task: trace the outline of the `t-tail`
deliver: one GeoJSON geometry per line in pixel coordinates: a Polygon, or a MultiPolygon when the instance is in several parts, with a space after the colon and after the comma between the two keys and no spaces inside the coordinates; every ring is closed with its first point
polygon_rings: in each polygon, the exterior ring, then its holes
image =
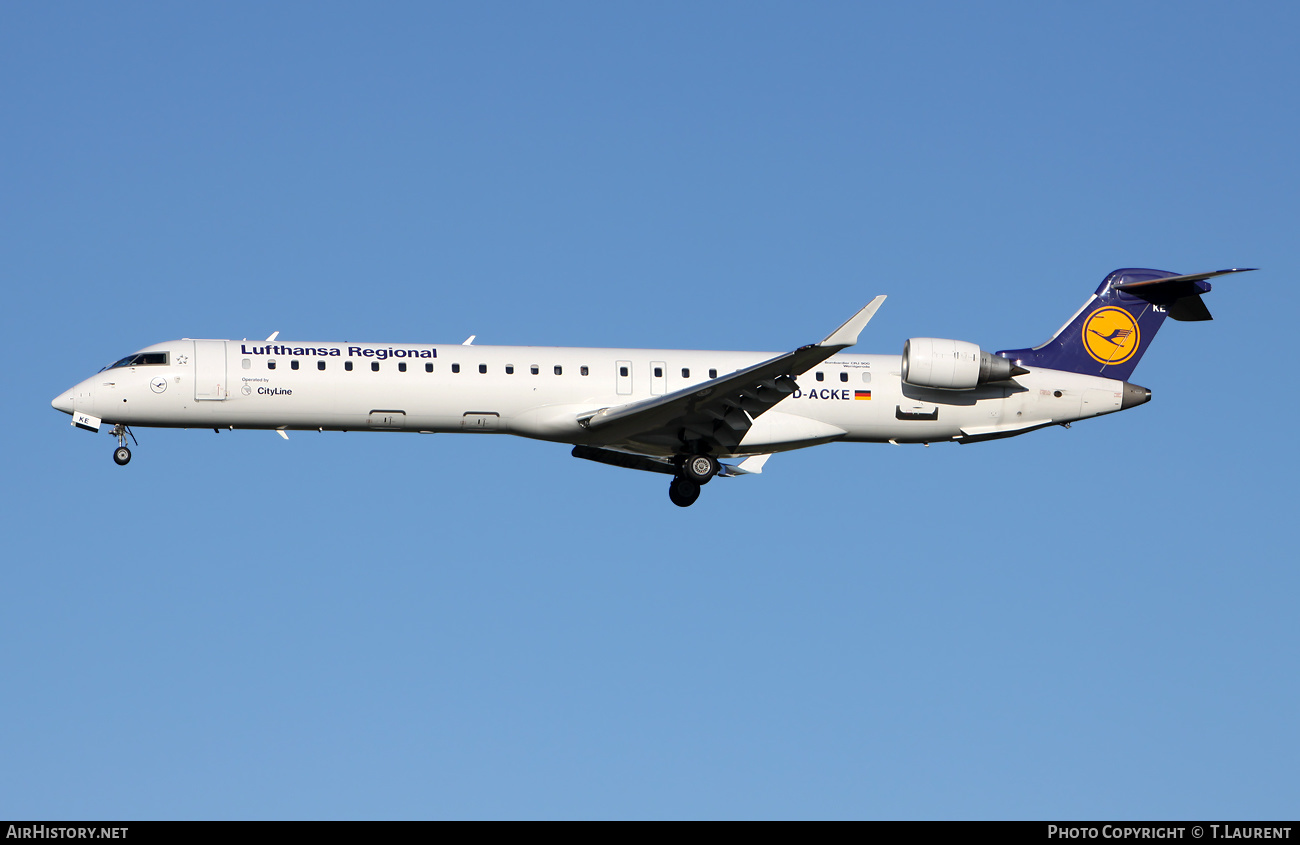
{"type": "Polygon", "coordinates": [[[1211,290],[1210,278],[1231,273],[1244,272],[1255,268],[1238,268],[1185,276],[1153,269],[1126,268],[1111,272],[1080,310],[1048,342],[1033,348],[1003,350],[996,353],[1022,366],[1048,368],[1127,381],[1166,318],[1184,321],[1199,321],[1213,319],[1200,296],[1211,290]]]}

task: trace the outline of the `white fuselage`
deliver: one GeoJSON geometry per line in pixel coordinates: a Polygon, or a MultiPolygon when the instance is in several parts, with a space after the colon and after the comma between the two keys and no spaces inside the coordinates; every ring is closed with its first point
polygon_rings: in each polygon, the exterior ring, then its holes
{"type": "MultiPolygon", "coordinates": [[[[673,443],[639,439],[612,442],[578,423],[583,414],[645,400],[709,381],[773,357],[773,353],[756,352],[309,342],[195,340],[185,339],[149,346],[140,353],[165,353],[166,363],[114,366],[82,382],[53,401],[60,410],[92,415],[106,422],[133,426],[504,433],[558,442],[672,455],[673,443]]],[[[755,420],[732,456],[764,454],[834,441],[918,443],[998,437],[1121,410],[1125,382],[1055,370],[1036,369],[1013,380],[961,391],[918,388],[902,382],[900,356],[836,354],[797,378],[798,390],[755,420]]]]}

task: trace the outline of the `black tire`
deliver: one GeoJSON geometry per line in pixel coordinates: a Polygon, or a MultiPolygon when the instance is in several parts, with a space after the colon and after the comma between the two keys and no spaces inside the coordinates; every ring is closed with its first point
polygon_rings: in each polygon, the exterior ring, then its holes
{"type": "Polygon", "coordinates": [[[706,484],[716,475],[720,468],[718,461],[712,457],[707,455],[687,456],[682,463],[682,473],[683,477],[699,485],[706,484]]]}
{"type": "Polygon", "coordinates": [[[679,507],[689,507],[699,498],[701,486],[690,479],[676,476],[670,484],[669,493],[670,500],[679,507]]]}
{"type": "Polygon", "coordinates": [[[121,446],[114,450],[113,457],[114,462],[120,466],[124,466],[129,463],[131,456],[130,449],[124,446],[121,446]]]}

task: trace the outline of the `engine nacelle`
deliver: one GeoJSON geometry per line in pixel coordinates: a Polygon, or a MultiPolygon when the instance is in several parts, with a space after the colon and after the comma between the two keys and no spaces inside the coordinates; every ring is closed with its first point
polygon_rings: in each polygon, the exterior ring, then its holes
{"type": "Polygon", "coordinates": [[[914,386],[955,390],[969,390],[986,383],[1000,381],[1028,372],[1007,359],[983,351],[974,343],[954,340],[931,338],[911,338],[905,342],[902,360],[902,377],[904,382],[914,386]]]}

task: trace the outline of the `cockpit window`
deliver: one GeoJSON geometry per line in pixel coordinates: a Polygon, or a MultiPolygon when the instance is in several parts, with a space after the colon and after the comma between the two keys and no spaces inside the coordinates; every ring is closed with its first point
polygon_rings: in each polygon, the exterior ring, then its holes
{"type": "Polygon", "coordinates": [[[147,352],[137,353],[119,360],[105,369],[114,369],[124,367],[155,365],[168,365],[168,352],[147,352]]]}

